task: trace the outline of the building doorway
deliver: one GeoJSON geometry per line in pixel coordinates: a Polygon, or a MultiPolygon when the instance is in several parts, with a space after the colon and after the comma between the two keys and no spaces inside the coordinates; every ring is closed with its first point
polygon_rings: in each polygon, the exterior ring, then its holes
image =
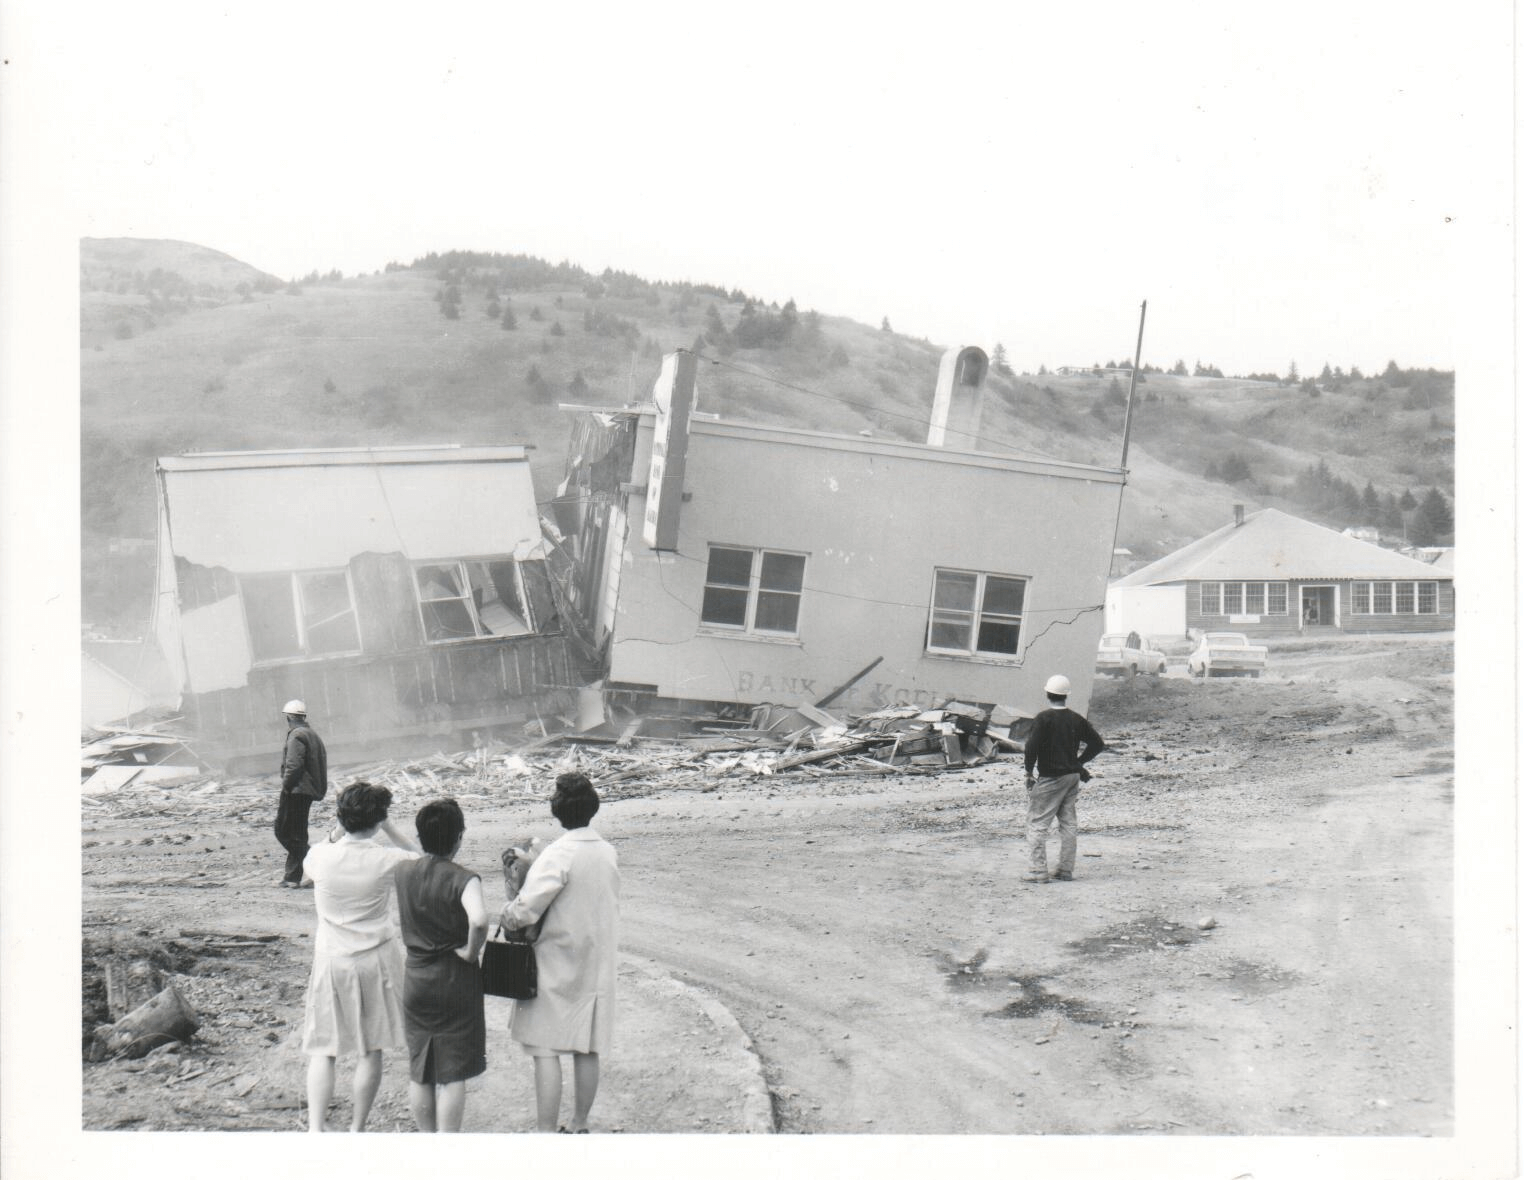
{"type": "Polygon", "coordinates": [[[1305,630],[1337,626],[1336,610],[1337,604],[1336,588],[1330,584],[1322,586],[1302,586],[1300,609],[1301,628],[1305,630]]]}

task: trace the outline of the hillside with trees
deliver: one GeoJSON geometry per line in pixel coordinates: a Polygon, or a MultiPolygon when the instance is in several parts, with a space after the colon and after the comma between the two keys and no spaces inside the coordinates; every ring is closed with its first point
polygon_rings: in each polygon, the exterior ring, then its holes
{"type": "MultiPolygon", "coordinates": [[[[430,255],[367,275],[313,274],[281,280],[198,245],[130,239],[85,239],[81,253],[81,477],[85,619],[113,630],[140,632],[149,612],[150,561],[143,548],[119,541],[154,535],[153,459],[183,451],[451,442],[530,444],[537,489],[548,497],[561,477],[568,422],[558,403],[617,405],[646,400],[665,352],[684,347],[700,353],[699,409],[731,418],[924,441],[940,356],[946,347],[979,342],[992,353],[979,449],[1111,466],[1119,464],[1129,361],[1018,375],[997,342],[927,341],[809,309],[775,297],[704,282],[649,279],[524,256],[461,251],[430,255]]],[[[1336,527],[1366,523],[1419,544],[1446,541],[1453,527],[1454,375],[1390,365],[1375,375],[1326,366],[1316,379],[1294,373],[1224,376],[1214,364],[1180,361],[1138,373],[1127,491],[1117,541],[1143,557],[1163,553],[1230,520],[1233,504],[1272,505],[1336,527]]],[[[979,505],[979,511],[1023,511],[1015,505],[979,505]]]]}

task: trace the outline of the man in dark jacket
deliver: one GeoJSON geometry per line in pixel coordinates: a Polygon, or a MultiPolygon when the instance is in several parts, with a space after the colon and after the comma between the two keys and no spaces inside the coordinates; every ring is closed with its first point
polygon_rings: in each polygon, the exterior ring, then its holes
{"type": "Polygon", "coordinates": [[[1024,746],[1025,779],[1029,797],[1028,826],[1030,873],[1022,879],[1030,883],[1048,883],[1049,877],[1046,847],[1047,834],[1052,821],[1057,817],[1060,837],[1060,858],[1053,880],[1072,881],[1077,848],[1077,823],[1076,804],[1081,782],[1092,777],[1083,766],[1106,747],[1102,739],[1085,717],[1068,709],[1066,703],[1071,686],[1067,678],[1057,674],[1049,679],[1045,688],[1050,707],[1037,715],[1024,746]],[[1034,764],[1041,776],[1034,779],[1034,764]]]}
{"type": "Polygon", "coordinates": [[[279,885],[289,888],[301,888],[303,874],[303,862],[308,851],[308,821],[311,804],[325,796],[327,788],[326,749],[320,737],[307,723],[305,703],[300,700],[291,700],[284,707],[288,727],[280,769],[281,789],[274,834],[287,853],[284,875],[279,885]]]}

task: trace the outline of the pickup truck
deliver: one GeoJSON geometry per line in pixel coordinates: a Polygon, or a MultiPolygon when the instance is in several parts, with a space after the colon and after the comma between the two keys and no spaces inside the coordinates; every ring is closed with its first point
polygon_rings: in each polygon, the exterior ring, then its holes
{"type": "Polygon", "coordinates": [[[1102,635],[1097,652],[1095,669],[1097,674],[1131,678],[1139,673],[1156,676],[1165,671],[1168,663],[1165,654],[1150,646],[1145,639],[1134,632],[1102,635]]]}
{"type": "Polygon", "coordinates": [[[1268,649],[1263,646],[1251,645],[1245,633],[1209,632],[1204,634],[1188,659],[1188,671],[1191,676],[1209,677],[1226,675],[1259,677],[1267,664],[1268,649]]]}

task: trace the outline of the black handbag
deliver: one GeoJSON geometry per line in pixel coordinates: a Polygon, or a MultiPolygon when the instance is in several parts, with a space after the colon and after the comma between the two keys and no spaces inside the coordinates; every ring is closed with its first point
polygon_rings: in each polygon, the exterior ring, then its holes
{"type": "Polygon", "coordinates": [[[503,932],[500,925],[495,936],[488,939],[484,946],[481,965],[483,994],[519,1000],[533,999],[537,994],[537,965],[533,943],[529,941],[510,941],[501,937],[503,932]]]}

